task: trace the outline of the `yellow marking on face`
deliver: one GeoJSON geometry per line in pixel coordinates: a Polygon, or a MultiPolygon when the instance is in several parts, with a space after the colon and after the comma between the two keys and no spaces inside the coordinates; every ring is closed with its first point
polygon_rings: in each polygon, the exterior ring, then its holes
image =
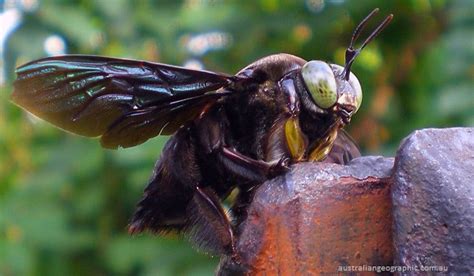
{"type": "Polygon", "coordinates": [[[303,134],[299,124],[299,120],[295,117],[290,117],[285,123],[285,136],[288,148],[290,152],[292,159],[298,161],[303,159],[306,150],[307,144],[304,134],[303,134]]]}
{"type": "Polygon", "coordinates": [[[308,161],[320,161],[322,160],[328,155],[332,148],[338,132],[338,128],[334,128],[330,134],[323,140],[319,143],[319,144],[309,155],[308,161]]]}

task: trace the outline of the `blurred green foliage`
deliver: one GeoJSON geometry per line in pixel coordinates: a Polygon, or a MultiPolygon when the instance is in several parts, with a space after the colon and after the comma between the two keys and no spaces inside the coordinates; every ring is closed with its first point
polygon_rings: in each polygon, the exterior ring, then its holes
{"type": "Polygon", "coordinates": [[[15,66],[45,56],[44,40],[51,35],[59,35],[66,41],[67,53],[93,54],[149,60],[180,65],[191,58],[199,60],[209,70],[232,73],[260,57],[279,52],[287,52],[308,59],[321,59],[343,64],[343,54],[355,25],[375,7],[380,7],[382,16],[393,12],[395,19],[376,41],[366,48],[353,67],[353,72],[358,76],[364,91],[364,101],[349,130],[366,153],[393,155],[401,139],[417,128],[474,125],[474,30],[473,1],[416,0],[382,1],[371,0],[355,1],[278,1],[274,0],[242,1],[196,0],[181,1],[94,1],[90,0],[60,1],[45,0],[37,3],[37,7],[23,12],[22,24],[10,35],[4,50],[4,62],[8,79],[7,85],[0,88],[0,275],[208,275],[213,273],[219,259],[195,252],[189,244],[178,237],[161,238],[146,234],[132,237],[127,234],[126,226],[162,148],[166,138],[158,137],[134,148],[116,151],[102,150],[97,141],[68,134],[30,116],[9,102],[15,66]],[[224,32],[229,38],[224,48],[200,54],[190,52],[186,47],[193,36],[212,31],[224,32]]]}

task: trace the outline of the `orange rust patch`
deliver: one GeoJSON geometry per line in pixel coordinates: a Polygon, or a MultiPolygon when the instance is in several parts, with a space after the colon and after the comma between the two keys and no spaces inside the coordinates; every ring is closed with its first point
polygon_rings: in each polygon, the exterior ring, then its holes
{"type": "MultiPolygon", "coordinates": [[[[349,265],[388,265],[392,263],[393,257],[392,233],[391,228],[392,221],[389,179],[378,179],[373,177],[361,180],[348,177],[339,179],[336,184],[329,181],[322,183],[314,183],[320,187],[309,200],[302,198],[278,204],[269,204],[262,207],[259,222],[265,224],[258,227],[265,230],[260,239],[259,249],[251,259],[249,275],[307,275],[338,272],[338,267],[349,265]]],[[[246,248],[239,248],[244,252],[246,248]]]]}

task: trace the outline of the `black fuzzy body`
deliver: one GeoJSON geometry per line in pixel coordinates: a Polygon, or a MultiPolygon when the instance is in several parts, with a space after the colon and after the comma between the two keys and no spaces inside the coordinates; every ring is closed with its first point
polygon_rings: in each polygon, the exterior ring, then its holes
{"type": "Polygon", "coordinates": [[[205,221],[208,225],[205,229],[191,237],[200,245],[209,251],[219,251],[230,246],[216,237],[214,241],[210,236],[225,236],[228,228],[233,226],[214,213],[201,212],[194,199],[197,187],[205,188],[208,192],[207,196],[217,205],[224,200],[235,187],[239,187],[239,196],[233,207],[234,221],[233,225],[237,225],[245,218],[245,207],[251,199],[253,189],[269,177],[260,171],[234,162],[222,156],[220,149],[223,147],[232,149],[252,159],[273,163],[286,158],[291,159],[285,140],[283,124],[287,118],[297,112],[305,119],[300,123],[307,130],[309,139],[315,139],[331,126],[333,118],[320,118],[318,123],[299,103],[298,94],[290,95],[282,87],[279,82],[286,76],[296,81],[296,73],[306,61],[300,58],[285,54],[280,54],[264,58],[253,63],[240,71],[236,76],[244,76],[257,81],[247,89],[239,91],[219,100],[197,118],[184,126],[168,141],[155,168],[153,175],[131,223],[133,233],[147,229],[158,232],[165,232],[173,230],[195,231],[194,221],[205,221]]]}

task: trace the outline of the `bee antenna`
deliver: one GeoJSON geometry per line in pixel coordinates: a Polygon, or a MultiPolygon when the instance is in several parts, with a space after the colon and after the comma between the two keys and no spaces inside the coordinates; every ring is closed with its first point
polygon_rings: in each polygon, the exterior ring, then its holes
{"type": "Polygon", "coordinates": [[[349,80],[350,70],[352,64],[363,48],[375,38],[390,22],[393,18],[393,14],[388,15],[366,39],[358,49],[353,48],[355,42],[360,35],[361,32],[367,23],[369,19],[379,12],[379,8],[376,8],[367,16],[363,19],[355,29],[352,35],[351,39],[350,44],[345,53],[345,66],[342,74],[345,80],[349,80]]]}

